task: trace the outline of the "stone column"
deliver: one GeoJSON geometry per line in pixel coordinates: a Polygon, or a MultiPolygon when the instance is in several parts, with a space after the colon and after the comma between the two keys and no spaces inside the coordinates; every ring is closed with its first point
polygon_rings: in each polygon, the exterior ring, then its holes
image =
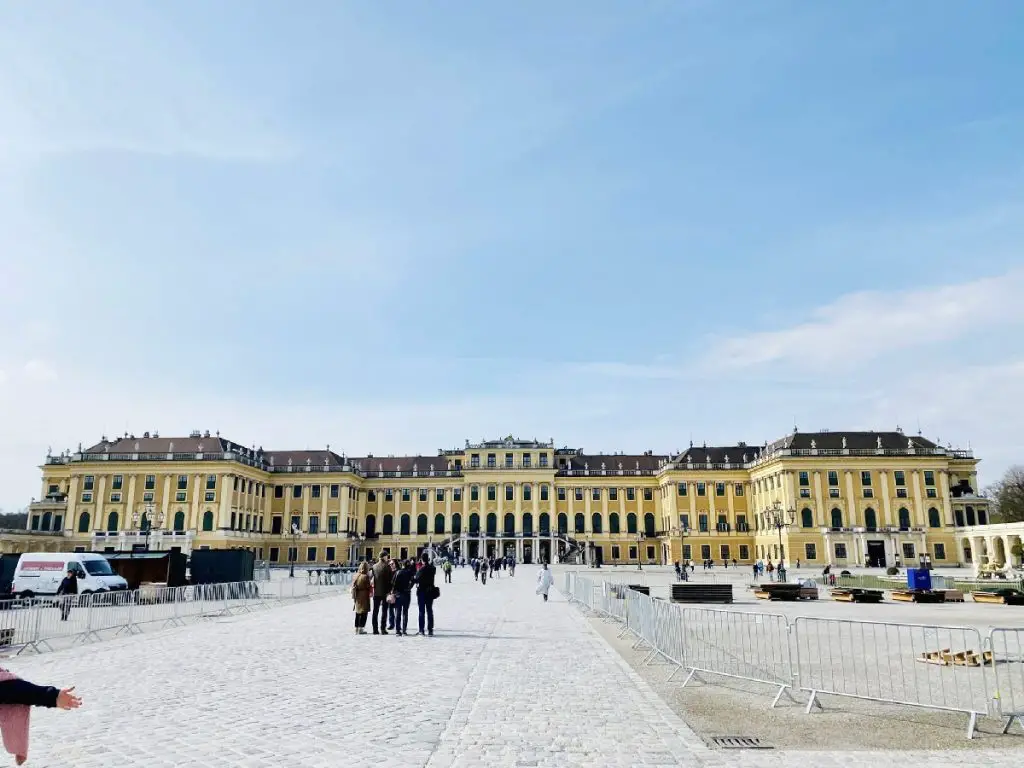
{"type": "MultiPolygon", "coordinates": [[[[219,499],[217,529],[223,531],[230,528],[230,510],[232,487],[232,480],[230,475],[225,474],[220,477],[219,499]]],[[[170,477],[165,477],[163,506],[166,511],[170,485],[170,477]]],[[[290,515],[286,510],[283,527],[290,531],[290,515]]],[[[286,506],[289,502],[291,490],[286,485],[286,506]]]]}
{"type": "MultiPolygon", "coordinates": [[[[813,474],[813,481],[815,508],[814,520],[817,527],[830,527],[830,521],[826,523],[826,513],[824,509],[823,491],[822,487],[820,471],[815,470],[813,474]]],[[[831,563],[831,557],[826,561],[831,563]]]]}
{"type": "Polygon", "coordinates": [[[922,527],[927,530],[928,526],[923,505],[923,497],[920,473],[916,468],[912,472],[912,488],[915,517],[916,522],[914,525],[922,527]]]}
{"type": "Polygon", "coordinates": [[[894,525],[892,518],[890,492],[888,482],[888,470],[881,470],[879,473],[880,478],[884,526],[890,526],[894,525]]]}
{"type": "Polygon", "coordinates": [[[950,499],[949,478],[946,470],[941,470],[938,472],[939,478],[939,483],[940,507],[944,524],[948,526],[953,526],[955,522],[953,516],[952,507],[950,499]]]}
{"type": "MultiPolygon", "coordinates": [[[[302,506],[300,527],[302,531],[305,532],[309,530],[310,502],[311,492],[310,487],[306,486],[302,490],[302,506]]],[[[299,560],[296,554],[296,562],[299,560]]]]}
{"type": "MultiPolygon", "coordinates": [[[[205,486],[205,477],[202,475],[195,475],[195,493],[194,491],[188,519],[185,526],[186,530],[192,529],[197,530],[201,530],[200,517],[201,517],[200,506],[205,498],[206,489],[205,486]]],[[[134,476],[130,479],[129,488],[129,507],[133,506],[135,478],[134,476]]],[[[173,529],[173,520],[171,520],[168,527],[173,529]]]]}
{"type": "Polygon", "coordinates": [[[591,517],[592,513],[592,488],[585,488],[584,505],[585,509],[584,513],[585,517],[584,525],[584,529],[586,533],[592,534],[593,532],[591,517]]]}
{"type": "Polygon", "coordinates": [[[856,505],[855,488],[854,490],[853,474],[851,470],[846,470],[847,509],[848,525],[853,526],[857,525],[856,505]]]}
{"type": "Polygon", "coordinates": [[[340,514],[341,518],[339,522],[339,531],[345,530],[349,520],[350,515],[351,497],[351,486],[347,483],[343,483],[341,487],[341,501],[340,514]]]}

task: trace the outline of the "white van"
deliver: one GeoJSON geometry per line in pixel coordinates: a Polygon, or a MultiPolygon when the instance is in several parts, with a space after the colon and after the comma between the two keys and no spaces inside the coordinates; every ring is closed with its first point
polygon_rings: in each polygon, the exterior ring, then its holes
{"type": "Polygon", "coordinates": [[[85,594],[126,590],[128,585],[124,578],[115,574],[103,554],[68,552],[64,553],[22,553],[14,573],[11,592],[18,597],[31,597],[39,595],[54,595],[69,569],[74,569],[78,577],[78,594],[85,594]]]}

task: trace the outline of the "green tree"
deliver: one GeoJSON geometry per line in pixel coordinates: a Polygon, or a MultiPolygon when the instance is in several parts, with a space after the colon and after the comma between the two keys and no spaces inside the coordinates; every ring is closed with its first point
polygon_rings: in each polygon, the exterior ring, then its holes
{"type": "Polygon", "coordinates": [[[991,488],[990,495],[996,506],[997,519],[1002,522],[1019,522],[1024,521],[1024,466],[1014,466],[1009,468],[1001,479],[991,488]]]}

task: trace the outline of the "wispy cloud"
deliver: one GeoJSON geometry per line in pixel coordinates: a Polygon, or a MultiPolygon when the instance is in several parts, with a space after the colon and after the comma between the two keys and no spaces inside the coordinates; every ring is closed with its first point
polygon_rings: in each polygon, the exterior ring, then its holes
{"type": "Polygon", "coordinates": [[[814,310],[807,321],[790,327],[725,338],[717,343],[707,364],[740,369],[772,363],[790,362],[803,364],[858,365],[889,352],[950,340],[994,326],[1010,326],[1024,322],[1024,270],[1015,270],[1001,276],[984,278],[961,284],[900,291],[867,291],[842,296],[833,303],[814,310]]]}

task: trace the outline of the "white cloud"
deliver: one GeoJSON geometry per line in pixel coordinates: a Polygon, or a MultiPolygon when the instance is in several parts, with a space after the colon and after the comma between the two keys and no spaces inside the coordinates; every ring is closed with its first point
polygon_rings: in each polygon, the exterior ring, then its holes
{"type": "Polygon", "coordinates": [[[48,382],[55,381],[59,378],[57,372],[53,365],[43,360],[34,359],[26,363],[23,368],[25,376],[32,382],[48,382]]]}
{"type": "Polygon", "coordinates": [[[840,365],[860,365],[885,353],[950,340],[993,327],[1014,325],[1024,321],[1024,270],[1015,270],[1001,276],[984,278],[961,284],[893,292],[869,291],[846,295],[831,304],[816,309],[808,321],[791,327],[727,338],[714,345],[714,351],[706,365],[716,367],[749,368],[770,363],[788,362],[808,366],[819,364],[840,365]]]}

